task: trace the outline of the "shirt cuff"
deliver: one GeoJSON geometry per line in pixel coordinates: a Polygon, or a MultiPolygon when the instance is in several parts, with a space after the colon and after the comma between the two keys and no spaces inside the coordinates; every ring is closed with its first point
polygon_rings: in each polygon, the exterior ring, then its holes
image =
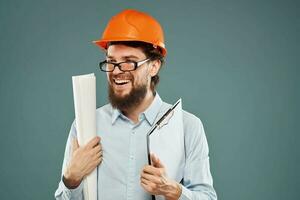
{"type": "Polygon", "coordinates": [[[192,198],[192,192],[188,189],[182,185],[181,184],[182,191],[180,196],[178,200],[191,200],[192,198]]]}
{"type": "Polygon", "coordinates": [[[67,188],[62,179],[61,180],[59,184],[59,187],[55,194],[55,197],[61,196],[61,195],[65,196],[69,199],[75,198],[81,195],[82,195],[83,187],[83,181],[81,181],[80,185],[77,187],[73,189],[71,189],[67,188]]]}

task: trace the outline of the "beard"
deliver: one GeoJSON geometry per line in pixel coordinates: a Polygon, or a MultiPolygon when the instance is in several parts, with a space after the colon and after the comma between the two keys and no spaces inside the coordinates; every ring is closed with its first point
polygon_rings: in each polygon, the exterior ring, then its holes
{"type": "Polygon", "coordinates": [[[145,97],[147,93],[147,85],[145,84],[143,84],[135,86],[134,85],[129,93],[123,96],[119,96],[115,94],[113,87],[111,84],[108,84],[108,93],[109,101],[113,108],[116,108],[120,110],[121,111],[127,111],[137,106],[142,102],[145,97]]]}

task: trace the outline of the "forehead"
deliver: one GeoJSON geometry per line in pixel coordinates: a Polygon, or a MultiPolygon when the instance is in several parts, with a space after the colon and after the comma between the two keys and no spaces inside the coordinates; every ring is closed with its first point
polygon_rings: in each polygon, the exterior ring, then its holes
{"type": "Polygon", "coordinates": [[[139,59],[144,58],[146,57],[141,48],[135,47],[131,47],[121,44],[117,44],[113,45],[110,45],[107,50],[106,55],[107,57],[112,58],[118,59],[131,58],[135,58],[139,59]]]}

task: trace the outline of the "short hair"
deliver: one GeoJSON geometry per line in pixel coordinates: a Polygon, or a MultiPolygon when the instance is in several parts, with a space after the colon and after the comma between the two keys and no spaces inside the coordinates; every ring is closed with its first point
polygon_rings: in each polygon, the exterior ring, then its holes
{"type": "MultiPolygon", "coordinates": [[[[162,51],[159,47],[155,48],[153,45],[153,44],[148,43],[139,41],[111,41],[113,42],[109,42],[107,46],[108,47],[112,45],[123,45],[136,48],[140,48],[146,56],[148,58],[152,61],[157,60],[159,60],[161,63],[161,67],[165,62],[164,55],[163,57],[162,51]]],[[[151,78],[151,83],[150,87],[153,93],[155,93],[155,89],[160,80],[158,74],[151,78]]]]}

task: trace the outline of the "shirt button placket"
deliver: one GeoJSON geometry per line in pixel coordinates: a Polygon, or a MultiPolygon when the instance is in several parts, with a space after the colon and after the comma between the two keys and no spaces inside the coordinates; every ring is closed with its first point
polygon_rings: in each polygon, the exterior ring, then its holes
{"type": "Polygon", "coordinates": [[[135,137],[135,131],[133,128],[131,132],[132,133],[130,137],[130,143],[129,160],[129,171],[127,187],[127,200],[133,200],[134,190],[134,185],[135,167],[135,148],[136,144],[135,137]]]}

